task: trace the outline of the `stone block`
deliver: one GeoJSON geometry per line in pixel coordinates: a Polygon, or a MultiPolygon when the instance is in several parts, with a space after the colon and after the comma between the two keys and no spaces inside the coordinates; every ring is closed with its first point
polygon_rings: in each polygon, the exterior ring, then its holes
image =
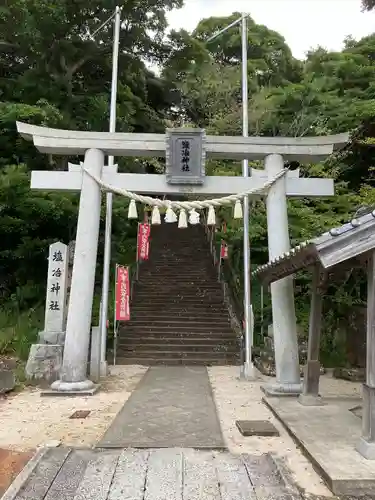
{"type": "Polygon", "coordinates": [[[355,382],[364,382],[365,380],[365,370],[362,368],[346,368],[336,367],[333,372],[333,377],[336,378],[350,381],[355,382]]]}
{"type": "Polygon", "coordinates": [[[8,392],[14,389],[14,388],[16,384],[15,377],[14,373],[10,370],[0,368],[0,394],[8,392]]]}
{"type": "Polygon", "coordinates": [[[35,344],[31,346],[28,360],[26,366],[25,371],[26,379],[34,383],[43,385],[46,384],[50,384],[59,379],[60,371],[62,366],[63,356],[63,346],[59,345],[39,344],[35,344]]]}
{"type": "Polygon", "coordinates": [[[58,345],[62,345],[63,347],[65,340],[65,332],[57,332],[41,331],[43,332],[39,332],[38,339],[40,344],[58,345]]]}
{"type": "Polygon", "coordinates": [[[16,370],[17,368],[17,360],[14,358],[3,358],[3,356],[0,360],[0,370],[9,370],[7,371],[16,370]]]}
{"type": "Polygon", "coordinates": [[[240,433],[244,436],[260,436],[264,437],[279,436],[279,432],[273,424],[269,421],[254,421],[240,420],[236,421],[236,425],[240,433]]]}

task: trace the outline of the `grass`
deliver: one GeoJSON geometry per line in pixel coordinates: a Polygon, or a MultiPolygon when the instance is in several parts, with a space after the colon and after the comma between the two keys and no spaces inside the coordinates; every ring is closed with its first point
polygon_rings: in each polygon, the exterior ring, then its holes
{"type": "Polygon", "coordinates": [[[12,356],[23,361],[27,360],[30,345],[36,341],[39,331],[43,328],[44,314],[44,310],[42,306],[30,309],[26,311],[20,311],[14,308],[5,306],[0,312],[0,355],[5,356],[12,356]]]}

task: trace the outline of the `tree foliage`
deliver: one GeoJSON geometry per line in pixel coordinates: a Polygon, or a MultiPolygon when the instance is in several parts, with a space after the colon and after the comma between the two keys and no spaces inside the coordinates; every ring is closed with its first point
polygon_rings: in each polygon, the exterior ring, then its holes
{"type": "Polygon", "coordinates": [[[375,7],[375,0],[362,0],[362,5],[363,9],[369,11],[369,10],[373,10],[375,7]]]}
{"type": "MultiPolygon", "coordinates": [[[[353,138],[346,149],[325,162],[317,165],[300,165],[301,176],[334,177],[337,195],[330,199],[305,199],[289,200],[289,219],[292,244],[311,238],[353,217],[358,207],[374,204],[374,146],[375,124],[374,65],[375,35],[366,37],[357,42],[350,38],[346,39],[344,50],[340,52],[330,52],[321,47],[309,52],[304,63],[295,60],[282,37],[250,19],[248,40],[249,130],[251,135],[274,136],[292,136],[325,135],[350,131],[353,138]]],[[[190,38],[185,32],[173,33],[174,46],[170,58],[165,65],[165,74],[174,81],[179,98],[179,115],[214,134],[240,135],[242,131],[241,74],[241,41],[238,27],[234,27],[209,43],[203,42],[239,17],[238,12],[227,18],[213,18],[202,20],[190,38]]],[[[346,283],[331,287],[328,301],[331,313],[326,315],[325,331],[335,335],[339,319],[346,318],[352,305],[364,303],[364,286],[353,286],[353,279],[348,279],[346,283]]],[[[250,227],[252,267],[268,261],[266,213],[263,200],[252,204],[250,227]]],[[[242,292],[242,225],[234,222],[228,209],[223,209],[220,216],[226,221],[227,233],[218,233],[218,239],[225,237],[231,244],[230,260],[235,276],[237,291],[242,292]]],[[[299,323],[306,328],[309,308],[309,277],[303,272],[296,280],[296,294],[299,323]]],[[[209,162],[210,172],[219,175],[241,175],[241,166],[234,162],[209,162]]],[[[253,300],[259,326],[259,284],[253,283],[253,300]]],[[[263,168],[256,161],[251,168],[263,168]]],[[[354,274],[360,284],[364,278],[354,274]]],[[[271,320],[268,306],[267,323],[271,320]]]]}
{"type": "MultiPolygon", "coordinates": [[[[17,136],[15,120],[60,128],[104,131],[108,129],[108,114],[112,64],[112,22],[92,36],[114,11],[115,0],[54,0],[7,0],[0,8],[1,37],[0,46],[0,298],[2,305],[17,304],[17,310],[27,310],[43,302],[47,250],[50,242],[60,240],[67,243],[74,238],[78,197],[71,194],[33,192],[28,189],[31,169],[64,169],[68,159],[38,154],[33,145],[17,136]]],[[[374,204],[375,124],[375,34],[358,41],[348,38],[342,52],[330,52],[321,47],[308,53],[305,61],[295,60],[283,36],[257,23],[250,16],[248,23],[249,130],[251,135],[273,136],[282,135],[296,136],[323,135],[351,130],[353,138],[347,148],[320,165],[299,165],[301,176],[334,177],[337,195],[331,199],[301,199],[289,201],[290,236],[293,244],[311,237],[352,217],[359,206],[374,204]]],[[[213,17],[202,20],[191,34],[183,30],[166,33],[166,11],[181,6],[182,0],[129,0],[121,2],[123,23],[121,27],[116,131],[163,132],[165,127],[187,123],[206,128],[208,133],[218,135],[238,135],[242,134],[241,37],[238,25],[209,42],[210,37],[239,17],[237,12],[226,18],[213,17]],[[150,70],[150,64],[160,66],[160,75],[150,70]]],[[[136,227],[126,219],[126,207],[123,200],[114,200],[113,259],[131,262],[134,251],[136,227]]],[[[264,200],[253,202],[251,213],[251,257],[253,266],[266,262],[268,258],[266,218],[264,200]]],[[[238,293],[242,294],[242,224],[233,220],[228,209],[221,209],[220,217],[228,223],[225,237],[231,244],[230,256],[238,293]]],[[[349,279],[345,287],[330,289],[331,322],[326,328],[337,328],[333,318],[346,314],[348,305],[362,301],[363,287],[350,285],[349,279]]],[[[142,160],[122,158],[117,160],[122,171],[162,171],[164,165],[158,159],[142,160]]],[[[299,321],[306,324],[308,308],[308,282],[305,274],[297,279],[297,300],[299,321]]],[[[209,175],[241,175],[241,164],[231,161],[210,161],[207,168],[209,175]]],[[[259,311],[259,285],[254,283],[255,311],[259,311]]],[[[363,7],[371,10],[375,5],[372,0],[364,0],[363,7]]],[[[101,264],[103,236],[101,232],[99,254],[101,264]]],[[[253,162],[250,168],[263,168],[259,162],[253,162]]]]}
{"type": "MultiPolygon", "coordinates": [[[[57,1],[35,0],[6,0],[0,7],[0,149],[0,292],[1,310],[0,329],[8,324],[8,307],[16,316],[38,304],[42,306],[46,279],[46,261],[49,243],[58,240],[68,243],[75,238],[78,196],[64,193],[40,193],[29,190],[30,169],[65,169],[68,159],[38,154],[34,146],[16,134],[16,119],[38,125],[84,130],[108,131],[112,62],[113,23],[109,22],[94,36],[95,31],[113,14],[116,3],[112,0],[61,0],[57,1]]],[[[163,132],[169,111],[170,99],[167,82],[150,71],[147,65],[161,62],[167,49],[164,40],[167,11],[182,4],[181,0],[132,0],[120,2],[122,22],[120,33],[119,75],[116,130],[120,131],[163,132]]],[[[135,238],[134,224],[124,223],[126,210],[123,200],[115,200],[113,226],[117,233],[113,245],[113,258],[127,261],[134,252],[135,238]]],[[[144,163],[126,159],[119,159],[120,169],[136,170],[144,167],[144,163]]],[[[101,233],[98,263],[102,261],[103,237],[101,233]]],[[[98,265],[97,279],[100,284],[102,266],[98,265]]],[[[33,330],[26,319],[29,330],[33,330]]]]}

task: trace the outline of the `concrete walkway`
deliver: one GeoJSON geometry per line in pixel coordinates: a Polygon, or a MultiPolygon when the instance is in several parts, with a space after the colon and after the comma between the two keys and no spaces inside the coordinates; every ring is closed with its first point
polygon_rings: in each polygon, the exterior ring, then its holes
{"type": "Polygon", "coordinates": [[[255,456],[245,455],[236,457],[226,452],[173,449],[153,450],[73,450],[66,448],[57,448],[44,450],[31,462],[27,471],[23,471],[5,495],[2,500],[290,500],[299,499],[298,492],[287,485],[279,468],[270,455],[255,456]]]}
{"type": "Polygon", "coordinates": [[[218,418],[206,367],[183,367],[151,367],[148,371],[118,414],[114,421],[97,446],[99,448],[170,448],[225,449],[225,446],[218,418]]]}

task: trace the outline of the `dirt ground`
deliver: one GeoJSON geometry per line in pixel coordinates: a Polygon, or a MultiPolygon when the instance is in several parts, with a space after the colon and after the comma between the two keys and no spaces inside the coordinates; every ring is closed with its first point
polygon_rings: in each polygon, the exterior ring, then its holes
{"type": "MultiPolygon", "coordinates": [[[[136,366],[111,367],[111,375],[103,382],[100,392],[90,397],[59,398],[55,397],[41,397],[39,388],[26,388],[22,391],[0,401],[0,449],[4,455],[0,455],[0,492],[22,468],[32,453],[40,446],[51,446],[59,444],[76,447],[93,447],[107,429],[146,371],[148,367],[136,366]],[[86,419],[70,419],[71,414],[79,410],[86,410],[90,412],[86,419]]],[[[261,384],[270,378],[263,376],[255,382],[238,381],[239,367],[211,367],[209,373],[224,437],[229,450],[234,453],[252,453],[257,454],[272,452],[285,459],[298,485],[311,495],[332,496],[307,459],[303,456],[285,430],[261,401],[263,394],[260,389],[261,384]],[[271,420],[280,432],[280,437],[243,437],[236,428],[235,421],[240,419],[271,420]]],[[[321,381],[322,394],[332,396],[338,395],[359,396],[361,389],[360,384],[333,379],[329,376],[322,376],[321,381]]]]}
{"type": "Polygon", "coordinates": [[[25,452],[17,452],[0,448],[0,497],[3,495],[17,475],[23,468],[33,455],[33,451],[25,452]]]}
{"type": "Polygon", "coordinates": [[[147,367],[137,366],[111,367],[111,375],[102,384],[101,389],[95,396],[66,398],[62,397],[40,397],[40,389],[27,387],[21,392],[0,402],[0,447],[20,451],[26,451],[40,447],[54,441],[59,441],[63,445],[79,447],[93,446],[99,439],[108,427],[131,393],[147,369],[147,367]],[[79,410],[90,410],[89,416],[84,419],[70,419],[71,414],[79,410]]]}

